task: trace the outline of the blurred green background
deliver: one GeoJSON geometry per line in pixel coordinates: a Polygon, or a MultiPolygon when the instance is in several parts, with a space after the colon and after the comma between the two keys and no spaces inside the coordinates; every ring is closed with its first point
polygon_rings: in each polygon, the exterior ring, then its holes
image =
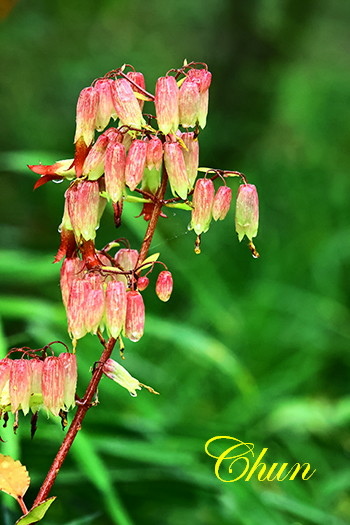
{"type": "MultiPolygon", "coordinates": [[[[342,0],[221,0],[163,1],[87,0],[83,2],[54,0],[2,1],[0,5],[1,115],[1,230],[0,274],[1,356],[14,346],[40,347],[57,338],[69,343],[58,284],[59,266],[50,264],[58,244],[64,185],[48,184],[33,193],[34,177],[25,165],[72,157],[76,99],[81,89],[109,70],[127,62],[144,72],[150,92],[157,77],[182,64],[184,58],[207,62],[213,75],[208,123],[201,135],[201,165],[243,171],[260,190],[261,224],[257,245],[262,257],[254,261],[244,243],[238,244],[231,217],[213,227],[203,238],[202,255],[193,254],[194,235],[187,232],[188,215],[180,210],[161,222],[153,247],[172,271],[176,288],[169,304],[159,304],[152,290],[146,290],[147,330],[139,344],[127,343],[125,367],[136,377],[162,393],[156,397],[143,390],[136,399],[105,378],[99,390],[100,406],[91,410],[51,493],[58,497],[44,522],[49,525],[67,524],[174,525],[346,524],[350,518],[349,271],[350,249],[349,177],[350,65],[350,3],[342,0]],[[230,435],[268,449],[268,460],[283,463],[310,462],[317,473],[308,481],[222,483],[214,477],[214,461],[204,453],[204,442],[216,435],[230,435]]],[[[22,418],[15,438],[10,428],[1,429],[1,452],[18,458],[28,467],[33,483],[26,500],[30,505],[63,437],[59,423],[41,415],[37,435],[30,441],[29,419],[22,418]]],[[[78,346],[81,394],[90,376],[89,367],[99,357],[100,345],[89,335],[78,346]]],[[[138,248],[145,226],[143,219],[134,219],[140,208],[129,205],[121,232],[138,248]]],[[[19,512],[6,495],[1,497],[2,524],[12,524],[19,512]]],[[[115,236],[111,214],[105,216],[99,235],[100,246],[115,236]]]]}

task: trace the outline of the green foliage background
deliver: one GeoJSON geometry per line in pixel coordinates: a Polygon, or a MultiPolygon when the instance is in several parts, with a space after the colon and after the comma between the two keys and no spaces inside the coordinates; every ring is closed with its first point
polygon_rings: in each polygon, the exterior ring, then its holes
{"type": "MultiPolygon", "coordinates": [[[[136,399],[107,379],[100,385],[99,406],[91,411],[51,494],[59,496],[49,512],[46,524],[195,525],[320,524],[345,525],[350,518],[349,288],[350,226],[349,199],[350,75],[348,27],[350,18],[350,4],[341,0],[259,0],[155,1],[95,0],[76,1],[42,0],[11,2],[1,3],[0,59],[2,64],[0,108],[1,162],[0,303],[2,356],[13,346],[29,345],[37,348],[53,340],[68,341],[58,285],[59,266],[50,264],[59,240],[57,229],[62,211],[63,185],[49,184],[32,193],[34,179],[25,165],[71,157],[76,99],[80,90],[105,72],[127,62],[144,71],[150,91],[156,78],[185,59],[207,61],[213,74],[208,125],[201,135],[201,165],[241,170],[259,187],[261,206],[261,226],[257,243],[262,259],[254,261],[244,245],[237,242],[232,216],[204,236],[201,256],[193,255],[193,235],[187,232],[188,215],[181,211],[162,221],[154,246],[172,271],[175,282],[174,296],[168,304],[159,304],[151,290],[146,290],[147,330],[139,344],[127,343],[125,364],[133,375],[162,392],[158,398],[143,390],[136,399]],[[267,447],[270,462],[310,462],[317,472],[309,481],[220,483],[214,476],[214,463],[204,452],[204,444],[213,435],[230,435],[256,444],[256,450],[267,447]]],[[[27,499],[30,504],[63,437],[59,423],[41,415],[36,439],[30,441],[29,420],[22,419],[15,438],[10,428],[1,430],[1,452],[22,460],[29,470],[33,484],[27,499]]],[[[100,347],[93,337],[87,337],[79,345],[80,393],[90,377],[89,367],[98,358],[100,347]]],[[[128,206],[122,231],[137,247],[146,227],[136,207],[128,206]]],[[[12,524],[19,510],[3,495],[1,511],[3,525],[12,524]]],[[[115,236],[110,213],[100,229],[101,245],[115,236]]]]}

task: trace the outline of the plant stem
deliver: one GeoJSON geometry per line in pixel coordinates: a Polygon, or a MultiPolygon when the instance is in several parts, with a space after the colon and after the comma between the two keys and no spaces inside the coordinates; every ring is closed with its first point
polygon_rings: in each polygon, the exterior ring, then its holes
{"type": "Polygon", "coordinates": [[[141,248],[138,260],[137,266],[140,266],[146,257],[152,241],[161,211],[163,205],[163,201],[167,186],[168,180],[168,176],[166,171],[163,166],[162,180],[161,184],[159,188],[155,197],[155,202],[153,210],[144,238],[141,248]]]}
{"type": "MultiPolygon", "coordinates": [[[[81,427],[88,410],[91,406],[103,373],[103,365],[109,358],[113,350],[117,340],[111,337],[104,345],[104,349],[96,367],[95,368],[83,398],[79,404],[75,415],[64,439],[56,455],[45,479],[39,491],[32,508],[47,499],[53,485],[63,463],[72,445],[75,438],[81,427]]],[[[155,202],[152,214],[141,246],[139,258],[137,265],[139,266],[146,257],[153,238],[158,220],[160,215],[167,186],[168,178],[166,171],[163,168],[162,181],[155,197],[155,202]]]]}

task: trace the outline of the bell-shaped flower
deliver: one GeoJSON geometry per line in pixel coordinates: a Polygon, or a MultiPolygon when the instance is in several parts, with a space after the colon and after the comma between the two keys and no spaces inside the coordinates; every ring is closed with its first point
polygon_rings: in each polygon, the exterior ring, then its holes
{"type": "Polygon", "coordinates": [[[259,219],[259,203],[257,191],[255,185],[249,184],[241,184],[238,190],[236,202],[236,207],[235,222],[236,230],[240,242],[243,238],[245,234],[250,241],[257,235],[259,219]]]}

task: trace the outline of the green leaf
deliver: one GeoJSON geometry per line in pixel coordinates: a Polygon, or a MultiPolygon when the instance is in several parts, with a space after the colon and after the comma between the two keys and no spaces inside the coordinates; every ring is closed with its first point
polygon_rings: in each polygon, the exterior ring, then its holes
{"type": "Polygon", "coordinates": [[[46,500],[33,508],[29,513],[17,520],[15,525],[30,525],[39,521],[44,517],[48,509],[56,498],[56,495],[46,500]]]}

